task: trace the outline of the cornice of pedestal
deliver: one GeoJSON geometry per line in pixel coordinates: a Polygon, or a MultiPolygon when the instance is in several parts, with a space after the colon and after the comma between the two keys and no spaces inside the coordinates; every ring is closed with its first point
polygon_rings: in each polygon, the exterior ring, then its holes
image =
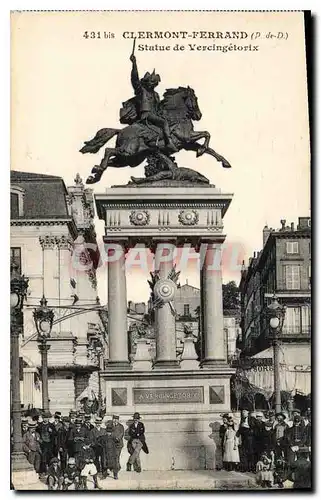
{"type": "Polygon", "coordinates": [[[213,376],[219,376],[222,378],[228,378],[235,373],[235,368],[230,367],[228,364],[218,364],[217,367],[205,368],[200,368],[192,370],[184,370],[175,368],[171,370],[167,368],[163,370],[159,368],[146,371],[137,371],[133,370],[124,372],[111,371],[105,370],[100,372],[100,377],[106,380],[146,380],[161,379],[190,380],[191,378],[195,381],[197,379],[207,379],[213,376]]]}
{"type": "Polygon", "coordinates": [[[108,188],[105,193],[95,195],[95,199],[98,217],[106,221],[106,211],[111,210],[157,209],[173,209],[196,208],[205,209],[218,208],[222,210],[222,215],[224,216],[234,195],[227,193],[223,193],[218,189],[214,187],[166,187],[139,187],[120,187],[108,188]]]}

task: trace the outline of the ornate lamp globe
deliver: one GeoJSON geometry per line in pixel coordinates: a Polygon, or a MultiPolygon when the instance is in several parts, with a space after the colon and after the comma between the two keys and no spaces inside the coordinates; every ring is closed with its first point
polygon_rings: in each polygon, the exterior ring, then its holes
{"type": "Polygon", "coordinates": [[[270,324],[271,328],[276,329],[280,325],[280,321],[279,318],[275,317],[272,317],[270,320],[270,324]]]}
{"type": "Polygon", "coordinates": [[[52,329],[54,317],[54,313],[51,309],[47,307],[47,299],[43,296],[40,302],[40,307],[34,310],[33,314],[38,334],[38,341],[44,341],[51,336],[50,335],[52,329]]]}
{"type": "Polygon", "coordinates": [[[13,291],[10,295],[10,308],[13,309],[17,308],[19,304],[20,299],[18,293],[14,292],[13,291]]]}

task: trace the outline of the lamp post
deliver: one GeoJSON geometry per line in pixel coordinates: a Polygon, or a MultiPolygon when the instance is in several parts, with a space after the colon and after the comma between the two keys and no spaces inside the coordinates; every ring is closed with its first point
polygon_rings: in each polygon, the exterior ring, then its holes
{"type": "Polygon", "coordinates": [[[38,334],[37,339],[39,351],[41,355],[42,384],[42,406],[44,411],[49,411],[48,379],[48,351],[50,347],[47,342],[50,337],[54,318],[54,314],[53,310],[47,307],[47,301],[44,295],[40,301],[40,307],[34,310],[33,314],[38,334]]]}
{"type": "Polygon", "coordinates": [[[33,468],[27,460],[22,448],[21,413],[21,407],[19,367],[19,337],[22,331],[23,323],[23,315],[22,311],[24,301],[28,287],[28,278],[19,275],[18,270],[18,266],[13,262],[11,262],[10,299],[10,310],[11,322],[10,326],[11,340],[11,390],[12,430],[12,447],[11,451],[12,467],[13,472],[32,470],[33,468]]]}
{"type": "Polygon", "coordinates": [[[272,338],[273,352],[274,378],[275,409],[277,413],[281,411],[281,397],[280,374],[280,346],[281,342],[280,337],[282,330],[284,321],[285,311],[285,306],[279,303],[276,295],[274,295],[271,302],[267,308],[266,312],[269,323],[269,327],[270,337],[272,338]]]}
{"type": "Polygon", "coordinates": [[[93,361],[97,363],[99,368],[98,375],[98,414],[100,415],[103,406],[103,402],[101,382],[101,378],[100,374],[103,367],[102,365],[104,349],[103,345],[100,339],[95,338],[91,340],[91,342],[88,348],[88,355],[93,361]]]}

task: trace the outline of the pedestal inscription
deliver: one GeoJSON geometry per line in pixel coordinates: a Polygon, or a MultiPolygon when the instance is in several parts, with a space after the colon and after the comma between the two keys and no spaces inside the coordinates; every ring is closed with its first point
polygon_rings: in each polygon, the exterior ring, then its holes
{"type": "Polygon", "coordinates": [[[145,404],[178,403],[204,403],[204,391],[203,387],[184,387],[182,388],[146,388],[133,389],[133,398],[134,404],[145,404]]]}

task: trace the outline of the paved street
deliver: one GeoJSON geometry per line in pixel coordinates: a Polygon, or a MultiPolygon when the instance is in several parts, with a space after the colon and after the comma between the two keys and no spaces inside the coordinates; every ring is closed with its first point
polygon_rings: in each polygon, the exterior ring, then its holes
{"type": "MultiPolygon", "coordinates": [[[[118,481],[111,477],[98,481],[103,490],[201,490],[224,489],[251,489],[255,486],[254,474],[244,474],[235,472],[200,470],[198,471],[144,471],[139,474],[132,472],[120,472],[118,481]]],[[[88,489],[93,489],[93,483],[88,480],[88,489]]]]}

